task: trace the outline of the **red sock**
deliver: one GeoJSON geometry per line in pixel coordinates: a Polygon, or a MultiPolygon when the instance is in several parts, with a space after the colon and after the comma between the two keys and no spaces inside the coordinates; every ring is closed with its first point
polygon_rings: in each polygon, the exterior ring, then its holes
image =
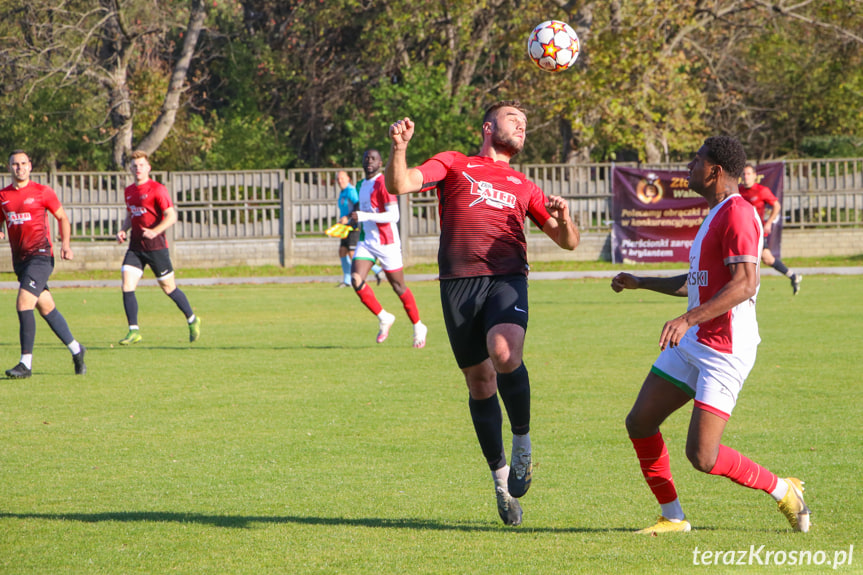
{"type": "Polygon", "coordinates": [[[709,474],[727,477],[736,483],[754,489],[760,489],[770,494],[776,487],[778,480],[777,476],[768,470],[744,456],[732,448],[720,445],[716,462],[709,474]]]}
{"type": "Polygon", "coordinates": [[[383,309],[381,305],[378,301],[371,287],[364,283],[362,287],[358,290],[356,292],[361,301],[373,314],[378,315],[383,309]]]}
{"type": "Polygon", "coordinates": [[[404,308],[411,322],[415,324],[420,321],[419,312],[413,295],[409,288],[400,296],[404,308]]]}
{"type": "Polygon", "coordinates": [[[677,499],[677,494],[671,474],[669,455],[661,434],[659,431],[655,435],[645,438],[630,438],[632,442],[639,460],[642,472],[648,485],[660,504],[669,503],[677,499]]]}

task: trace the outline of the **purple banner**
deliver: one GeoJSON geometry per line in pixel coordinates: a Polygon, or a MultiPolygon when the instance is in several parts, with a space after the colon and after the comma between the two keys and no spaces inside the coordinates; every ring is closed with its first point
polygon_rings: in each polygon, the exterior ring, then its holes
{"type": "MultiPolygon", "coordinates": [[[[756,172],[756,182],[766,187],[771,190],[781,204],[783,203],[784,189],[784,164],[781,162],[774,162],[755,166],[756,172]]],[[[784,216],[780,216],[773,225],[773,229],[764,246],[769,248],[775,257],[780,258],[780,252],[782,229],[782,225],[784,220],[784,216]]],[[[765,213],[769,218],[770,208],[768,205],[765,210],[765,213]]]]}
{"type": "Polygon", "coordinates": [[[613,263],[688,262],[689,249],[700,225],[709,210],[705,199],[688,189],[688,171],[648,170],[634,168],[614,167],[612,177],[613,206],[612,251],[613,263]]]}
{"type": "MultiPolygon", "coordinates": [[[[648,170],[633,168],[615,167],[612,173],[613,217],[612,238],[612,262],[617,263],[688,262],[689,250],[700,225],[709,210],[706,200],[688,188],[688,170],[648,170]]],[[[782,202],[784,167],[781,162],[756,166],[758,181],[769,188],[782,202]]],[[[781,238],[781,219],[775,226],[770,238],[770,250],[777,255],[781,238]]]]}

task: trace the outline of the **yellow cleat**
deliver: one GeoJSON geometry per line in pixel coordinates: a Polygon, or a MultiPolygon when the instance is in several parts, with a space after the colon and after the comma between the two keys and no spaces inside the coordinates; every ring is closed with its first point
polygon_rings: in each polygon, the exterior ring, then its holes
{"type": "Polygon", "coordinates": [[[803,494],[805,490],[803,486],[804,482],[796,478],[786,478],[781,480],[788,482],[788,491],[784,497],[778,503],[778,508],[785,516],[794,530],[802,532],[808,532],[810,525],[809,517],[810,511],[804,501],[803,494]]]}
{"type": "Polygon", "coordinates": [[[141,341],[142,337],[138,329],[132,329],[134,330],[129,330],[128,334],[122,339],[119,342],[120,345],[129,345],[134,344],[141,341]]]}
{"type": "Polygon", "coordinates": [[[635,532],[637,534],[642,534],[653,535],[662,533],[679,532],[687,532],[691,531],[691,525],[687,520],[673,521],[662,516],[659,516],[656,524],[647,528],[642,529],[635,532]]]}

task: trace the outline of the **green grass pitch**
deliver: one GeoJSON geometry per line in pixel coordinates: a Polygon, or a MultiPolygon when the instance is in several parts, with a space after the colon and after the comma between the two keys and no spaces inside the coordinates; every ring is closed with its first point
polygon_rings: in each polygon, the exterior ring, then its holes
{"type": "MultiPolygon", "coordinates": [[[[645,292],[612,293],[608,280],[533,281],[525,360],[531,375],[535,474],[532,489],[523,499],[524,525],[508,529],[498,519],[491,482],[469,419],[465,386],[448,347],[435,282],[412,284],[429,336],[425,350],[411,349],[409,321],[387,285],[375,289],[383,305],[398,316],[387,343],[374,343],[378,323],[350,291],[315,284],[183,288],[203,321],[202,340],[190,346],[181,313],[156,287],[138,289],[143,342],[125,349],[116,344],[126,331],[119,289],[55,289],[54,294],[76,337],[88,347],[86,377],[74,377],[69,354],[39,318],[32,379],[0,381],[0,573],[523,573],[826,572],[832,567],[694,566],[694,552],[750,550],[825,552],[826,559],[854,544],[857,553],[842,572],[863,572],[861,478],[863,315],[863,277],[807,276],[801,294],[793,298],[787,280],[765,276],[758,302],[762,340],[758,360],[727,429],[724,442],[781,475],[795,474],[806,481],[813,526],[809,534],[793,533],[769,496],[693,470],[683,455],[689,407],[672,416],[663,427],[680,496],[695,531],[656,538],[631,534],[655,520],[659,510],[642,478],[622,422],[658,350],[657,341],[663,322],[685,311],[686,300],[645,292]]],[[[13,367],[19,354],[13,291],[0,292],[0,368],[13,367]]]]}

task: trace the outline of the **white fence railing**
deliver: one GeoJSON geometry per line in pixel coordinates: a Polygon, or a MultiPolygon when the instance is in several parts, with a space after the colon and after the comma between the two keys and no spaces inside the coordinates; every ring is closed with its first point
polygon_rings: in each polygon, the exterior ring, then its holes
{"type": "MultiPolygon", "coordinates": [[[[153,172],[152,177],[166,184],[172,192],[179,213],[178,222],[172,231],[174,241],[273,238],[289,241],[300,237],[320,236],[337,218],[337,169],[298,169],[219,172],[153,172]]],[[[786,228],[863,227],[863,158],[847,159],[789,160],[785,162],[785,188],[783,206],[786,228]]],[[[72,223],[75,241],[112,241],[125,216],[123,189],[133,181],[130,174],[123,172],[33,173],[33,180],[49,185],[57,192],[72,223]]],[[[611,225],[611,163],[574,165],[515,165],[548,194],[560,195],[569,201],[571,211],[584,232],[608,231],[611,225]]],[[[439,232],[438,202],[434,192],[401,197],[402,236],[437,236],[439,232]]],[[[648,166],[659,169],[686,169],[683,164],[648,166]]],[[[363,173],[356,168],[346,169],[356,183],[363,173]]],[[[10,176],[0,176],[0,186],[9,185],[10,176]]]]}

